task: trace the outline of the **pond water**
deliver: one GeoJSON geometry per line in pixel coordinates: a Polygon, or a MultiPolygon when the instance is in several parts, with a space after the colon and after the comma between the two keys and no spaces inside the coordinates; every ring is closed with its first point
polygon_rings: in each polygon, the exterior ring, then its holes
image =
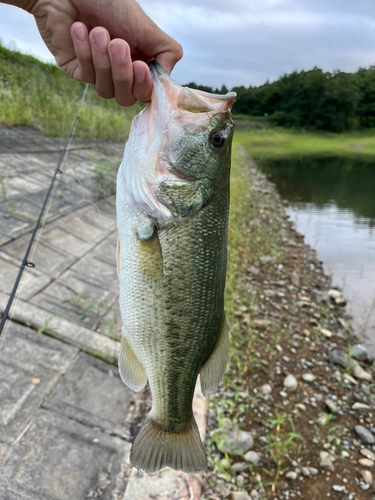
{"type": "Polygon", "coordinates": [[[332,274],[333,285],[341,287],[347,300],[349,299],[348,310],[353,316],[354,327],[372,354],[375,354],[375,159],[359,159],[336,157],[307,157],[295,159],[283,159],[262,161],[258,162],[275,185],[281,197],[289,202],[287,211],[299,232],[305,235],[305,242],[317,250],[318,258],[323,261],[325,272],[332,274]]]}

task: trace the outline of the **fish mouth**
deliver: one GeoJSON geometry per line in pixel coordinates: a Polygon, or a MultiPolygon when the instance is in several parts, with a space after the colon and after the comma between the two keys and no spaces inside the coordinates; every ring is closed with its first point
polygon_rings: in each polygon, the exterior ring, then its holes
{"type": "Polygon", "coordinates": [[[153,60],[148,63],[148,64],[151,74],[153,81],[158,78],[158,75],[166,74],[166,73],[161,66],[161,65],[154,60],[153,60]]]}
{"type": "Polygon", "coordinates": [[[163,69],[159,63],[154,60],[148,63],[154,85],[154,93],[160,98],[163,94],[170,102],[174,102],[174,106],[178,108],[182,111],[187,111],[192,113],[223,112],[230,110],[238,95],[234,92],[229,92],[224,95],[211,93],[182,86],[176,83],[163,69]]]}

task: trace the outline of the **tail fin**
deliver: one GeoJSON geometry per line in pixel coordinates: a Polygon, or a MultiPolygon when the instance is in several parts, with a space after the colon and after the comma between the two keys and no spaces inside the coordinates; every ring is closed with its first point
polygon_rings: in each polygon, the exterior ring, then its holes
{"type": "Polygon", "coordinates": [[[206,471],[207,467],[207,460],[194,417],[182,432],[176,433],[163,430],[160,425],[150,417],[147,417],[131,448],[130,459],[133,466],[148,472],[155,472],[165,467],[170,467],[176,470],[181,470],[188,473],[194,473],[206,471]]]}

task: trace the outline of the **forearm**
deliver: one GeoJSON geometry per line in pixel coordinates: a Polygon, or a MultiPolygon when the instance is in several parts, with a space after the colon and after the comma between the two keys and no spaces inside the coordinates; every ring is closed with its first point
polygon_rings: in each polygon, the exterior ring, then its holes
{"type": "Polygon", "coordinates": [[[15,6],[20,8],[26,11],[30,12],[30,11],[37,1],[38,0],[0,0],[0,3],[3,3],[15,6]]]}

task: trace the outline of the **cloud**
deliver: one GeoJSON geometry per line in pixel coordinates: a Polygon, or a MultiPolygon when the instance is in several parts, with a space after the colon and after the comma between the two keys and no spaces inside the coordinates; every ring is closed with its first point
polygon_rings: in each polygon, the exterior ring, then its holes
{"type": "Polygon", "coordinates": [[[42,41],[36,26],[33,16],[20,9],[8,5],[0,4],[0,36],[2,40],[7,46],[15,44],[18,50],[25,53],[31,54],[44,61],[51,62],[55,60],[42,41]]]}
{"type": "MultiPolygon", "coordinates": [[[[260,85],[268,79],[272,80],[284,73],[318,66],[327,71],[338,69],[355,72],[360,66],[368,66],[375,63],[375,2],[368,0],[273,0],[234,0],[230,3],[226,0],[158,0],[140,0],[140,4],[148,15],[166,32],[181,43],[184,49],[184,57],[174,70],[173,77],[180,83],[194,82],[219,87],[224,83],[229,87],[237,85],[260,85]]],[[[0,33],[6,43],[12,38],[22,50],[28,50],[45,59],[50,57],[39,36],[32,17],[15,8],[0,4],[0,33]]]]}

